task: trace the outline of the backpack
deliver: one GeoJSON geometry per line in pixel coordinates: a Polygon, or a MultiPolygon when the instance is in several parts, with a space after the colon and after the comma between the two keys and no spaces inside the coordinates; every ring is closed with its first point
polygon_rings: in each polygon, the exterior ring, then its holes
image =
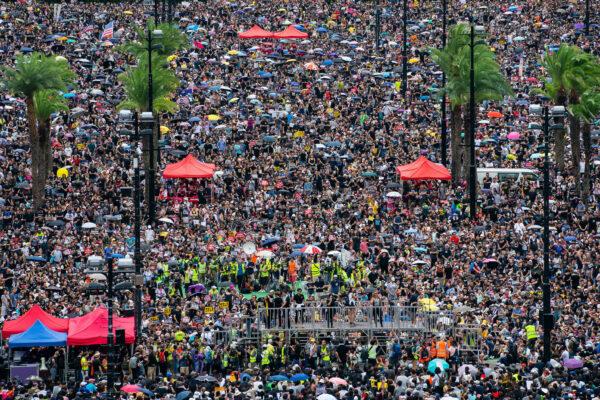
{"type": "Polygon", "coordinates": [[[361,350],[360,357],[363,362],[368,360],[369,356],[369,350],[371,349],[366,347],[361,350]]]}

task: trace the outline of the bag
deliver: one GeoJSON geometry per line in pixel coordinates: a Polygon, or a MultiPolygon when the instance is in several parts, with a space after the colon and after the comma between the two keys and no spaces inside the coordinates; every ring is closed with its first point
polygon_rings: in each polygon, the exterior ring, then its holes
{"type": "Polygon", "coordinates": [[[363,362],[368,360],[369,350],[366,348],[364,348],[361,350],[360,357],[363,362]]]}

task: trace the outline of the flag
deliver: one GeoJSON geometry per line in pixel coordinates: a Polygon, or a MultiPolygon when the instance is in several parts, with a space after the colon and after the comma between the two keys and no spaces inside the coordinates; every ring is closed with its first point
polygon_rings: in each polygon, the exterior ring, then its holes
{"type": "Polygon", "coordinates": [[[101,36],[101,40],[109,39],[113,38],[114,30],[114,21],[109,22],[104,28],[101,36]]]}
{"type": "Polygon", "coordinates": [[[80,37],[81,36],[83,35],[94,31],[94,26],[92,25],[86,25],[79,33],[80,37]]]}
{"type": "Polygon", "coordinates": [[[204,49],[204,45],[199,41],[194,41],[193,43],[194,47],[200,49],[204,49]]]}

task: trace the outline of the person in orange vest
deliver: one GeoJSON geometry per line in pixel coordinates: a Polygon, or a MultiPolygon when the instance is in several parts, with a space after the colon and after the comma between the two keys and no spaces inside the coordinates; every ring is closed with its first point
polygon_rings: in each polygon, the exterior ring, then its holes
{"type": "Polygon", "coordinates": [[[297,273],[296,271],[297,267],[296,263],[294,259],[290,259],[290,260],[288,264],[288,274],[289,282],[293,283],[296,281],[297,277],[297,273]]]}
{"type": "Polygon", "coordinates": [[[437,354],[437,349],[435,340],[436,339],[432,340],[429,352],[429,360],[432,360],[436,358],[437,354]]]}
{"type": "Polygon", "coordinates": [[[438,358],[447,359],[449,355],[448,348],[448,344],[445,340],[441,340],[437,342],[436,349],[436,357],[438,358]]]}

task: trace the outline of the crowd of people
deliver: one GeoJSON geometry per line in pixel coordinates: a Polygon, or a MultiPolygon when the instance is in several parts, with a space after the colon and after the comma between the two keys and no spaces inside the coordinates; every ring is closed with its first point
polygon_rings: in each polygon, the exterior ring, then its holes
{"type": "MultiPolygon", "coordinates": [[[[160,171],[189,153],[218,167],[214,179],[195,181],[159,179],[157,221],[145,220],[141,241],[143,259],[142,332],[134,346],[119,346],[117,396],[152,396],[156,398],[233,399],[458,399],[600,399],[599,207],[600,185],[596,163],[592,168],[592,190],[587,199],[577,195],[575,175],[552,168],[550,260],[552,307],[556,322],[552,333],[551,362],[542,361],[543,330],[539,323],[543,263],[541,182],[487,176],[480,182],[477,218],[469,219],[466,182],[401,182],[394,168],[423,156],[440,163],[440,71],[428,54],[431,47],[441,46],[441,1],[409,0],[409,69],[406,99],[402,98],[402,2],[381,0],[381,49],[375,49],[375,3],[336,0],[267,2],[213,0],[180,2],[174,6],[173,22],[189,36],[190,46],[171,57],[170,66],[182,83],[174,97],[179,111],[162,116],[160,171]],[[450,315],[450,325],[475,327],[471,344],[451,329],[408,333],[387,326],[406,312],[408,322],[425,313],[450,315]],[[241,40],[236,34],[256,24],[275,32],[293,24],[310,34],[306,40],[241,40]],[[381,327],[384,338],[343,334],[362,321],[381,327]],[[320,329],[297,334],[309,311],[320,329]],[[301,250],[309,244],[318,248],[307,254],[301,250]]],[[[118,75],[129,68],[129,59],[116,45],[135,38],[135,27],[143,27],[153,8],[134,2],[115,3],[71,1],[58,8],[40,1],[26,0],[0,3],[0,62],[10,68],[17,54],[33,51],[64,56],[78,76],[67,111],[52,120],[52,168],[43,209],[33,210],[25,102],[0,89],[0,276],[2,321],[17,318],[35,303],[59,318],[79,316],[105,303],[106,295],[87,295],[85,289],[94,279],[85,272],[87,258],[108,249],[119,254],[133,253],[134,206],[125,188],[133,186],[132,138],[120,135],[117,106],[125,97],[118,75]],[[110,21],[114,21],[114,47],[97,39],[110,21]],[[56,172],[68,167],[68,177],[56,172]]],[[[448,26],[475,16],[514,91],[514,96],[478,107],[480,122],[493,110],[502,116],[477,125],[476,141],[479,166],[539,169],[537,133],[528,130],[528,108],[544,75],[539,59],[558,43],[574,43],[598,56],[597,24],[590,39],[582,34],[584,2],[547,0],[483,1],[448,1],[448,26]],[[521,140],[507,140],[508,132],[519,132],[521,140]]],[[[69,348],[68,364],[64,349],[33,349],[26,357],[44,359],[49,372],[41,378],[19,383],[4,375],[0,385],[2,398],[87,398],[105,395],[109,362],[105,347],[69,348]]],[[[115,309],[122,315],[133,315],[134,290],[118,291],[115,309]]]]}

